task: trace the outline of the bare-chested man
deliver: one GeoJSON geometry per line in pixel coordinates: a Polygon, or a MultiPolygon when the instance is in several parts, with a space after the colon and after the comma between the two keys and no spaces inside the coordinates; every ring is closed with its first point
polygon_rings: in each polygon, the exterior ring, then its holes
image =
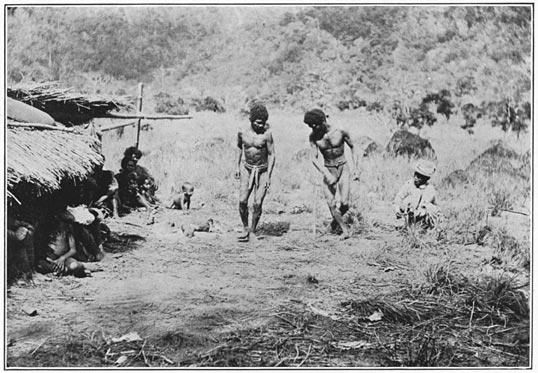
{"type": "Polygon", "coordinates": [[[324,191],[333,219],[331,226],[334,230],[338,225],[342,231],[342,238],[349,238],[350,234],[349,229],[343,220],[343,215],[349,210],[350,188],[350,176],[353,175],[353,180],[359,180],[355,165],[355,160],[357,159],[356,150],[348,131],[340,128],[337,128],[327,123],[326,116],[320,109],[314,109],[305,114],[304,121],[312,130],[309,138],[312,149],[313,163],[315,167],[324,177],[324,191]],[[344,154],[344,145],[346,144],[351,148],[352,162],[348,163],[344,154]],[[321,163],[318,154],[318,148],[324,158],[324,163],[321,163]],[[340,202],[340,206],[337,205],[337,192],[340,202]]]}
{"type": "Polygon", "coordinates": [[[267,121],[268,117],[268,111],[263,105],[257,104],[252,107],[250,111],[250,126],[246,127],[238,132],[238,156],[236,178],[240,180],[239,212],[243,225],[243,233],[239,236],[239,240],[245,242],[249,241],[250,233],[255,233],[262,211],[262,204],[270,184],[271,177],[275,163],[275,159],[274,144],[272,134],[268,127],[267,121]],[[252,191],[254,191],[253,212],[251,227],[249,229],[248,218],[248,201],[252,191]],[[245,158],[244,169],[240,166],[243,153],[245,158]]]}

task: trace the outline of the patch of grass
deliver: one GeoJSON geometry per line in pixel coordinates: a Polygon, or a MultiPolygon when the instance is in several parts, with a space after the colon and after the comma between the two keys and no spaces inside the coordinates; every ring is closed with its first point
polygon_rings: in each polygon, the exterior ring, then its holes
{"type": "Polygon", "coordinates": [[[512,199],[512,195],[511,191],[509,191],[503,188],[495,188],[491,194],[488,200],[490,204],[492,209],[491,216],[497,216],[501,214],[502,210],[508,209],[512,209],[513,205],[512,199]]]}
{"type": "Polygon", "coordinates": [[[526,366],[529,362],[529,347],[528,343],[529,323],[529,307],[527,295],[520,289],[529,285],[517,284],[513,278],[502,275],[471,279],[450,270],[442,265],[426,270],[426,283],[419,287],[410,286],[387,296],[345,302],[341,304],[361,320],[376,312],[382,313],[382,318],[376,328],[380,341],[386,346],[385,357],[392,364],[404,366],[526,366]]]}
{"type": "Polygon", "coordinates": [[[502,262],[510,266],[514,266],[516,270],[519,269],[530,270],[530,247],[527,242],[521,242],[507,232],[506,227],[492,233],[492,245],[495,251],[493,256],[497,258],[502,262]]]}
{"type": "Polygon", "coordinates": [[[457,272],[450,264],[441,262],[428,267],[424,273],[426,282],[423,291],[429,294],[451,296],[461,292],[468,284],[468,279],[457,272]]]}
{"type": "Polygon", "coordinates": [[[443,232],[442,237],[443,241],[450,244],[482,244],[486,233],[484,230],[487,225],[487,210],[484,205],[475,202],[473,203],[468,203],[464,205],[455,207],[450,207],[443,211],[443,217],[438,227],[439,231],[443,232]]]}

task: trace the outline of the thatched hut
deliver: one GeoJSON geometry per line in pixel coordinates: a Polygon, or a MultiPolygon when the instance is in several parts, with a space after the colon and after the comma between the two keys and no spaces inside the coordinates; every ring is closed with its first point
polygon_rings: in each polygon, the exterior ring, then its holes
{"type": "Polygon", "coordinates": [[[95,167],[103,164],[104,158],[101,152],[101,142],[95,134],[79,125],[90,122],[93,118],[106,116],[108,112],[123,106],[110,99],[73,94],[70,90],[57,89],[50,85],[39,86],[8,89],[8,96],[32,106],[31,110],[23,104],[10,102],[7,108],[6,135],[6,172],[8,227],[7,264],[8,280],[31,273],[34,256],[34,244],[39,246],[43,241],[39,227],[57,213],[65,209],[67,205],[77,200],[77,186],[93,172],[95,167]],[[28,123],[29,118],[48,118],[53,117],[52,123],[28,123]],[[21,225],[30,229],[20,229],[21,225]],[[68,128],[63,124],[76,127],[68,128]]]}
{"type": "Polygon", "coordinates": [[[75,93],[71,89],[59,88],[57,83],[45,83],[47,84],[22,85],[14,86],[7,89],[7,95],[12,98],[32,106],[47,113],[56,121],[68,126],[79,125],[87,123],[94,118],[105,117],[112,111],[128,108],[132,105],[132,99],[127,99],[122,101],[108,97],[99,95],[91,95],[75,93]]]}
{"type": "Polygon", "coordinates": [[[37,197],[50,193],[61,188],[62,181],[67,180],[77,181],[83,179],[92,171],[94,167],[103,163],[104,159],[99,149],[100,145],[98,139],[83,133],[58,130],[36,130],[25,128],[10,128],[8,121],[6,154],[7,164],[7,182],[8,192],[17,197],[17,191],[23,189],[37,197]]]}
{"type": "Polygon", "coordinates": [[[98,138],[82,133],[57,129],[40,130],[31,128],[11,127],[8,120],[6,131],[6,161],[7,171],[6,178],[7,190],[8,236],[7,259],[7,278],[11,281],[22,276],[31,276],[35,256],[34,252],[43,240],[39,230],[40,225],[52,215],[65,207],[75,195],[75,185],[86,178],[96,166],[102,164],[104,160],[100,150],[100,144],[98,138]],[[16,233],[22,224],[30,228],[28,236],[21,240],[17,240],[16,233]]]}

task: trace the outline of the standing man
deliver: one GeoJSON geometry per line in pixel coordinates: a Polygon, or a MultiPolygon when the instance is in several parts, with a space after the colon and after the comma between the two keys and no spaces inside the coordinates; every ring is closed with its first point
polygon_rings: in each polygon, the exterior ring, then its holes
{"type": "Polygon", "coordinates": [[[350,230],[344,222],[342,217],[349,210],[350,188],[350,178],[353,174],[353,180],[359,179],[355,166],[355,161],[357,157],[355,148],[348,131],[340,128],[335,127],[327,123],[326,116],[320,109],[314,109],[306,113],[304,117],[304,123],[308,125],[312,130],[309,138],[312,150],[312,160],[315,167],[323,176],[324,184],[324,193],[328,203],[333,220],[331,226],[334,230],[339,226],[342,231],[342,239],[350,238],[350,230]],[[352,161],[349,165],[344,154],[344,144],[347,144],[351,150],[352,161]],[[324,158],[324,163],[321,162],[318,156],[318,148],[324,158]],[[337,206],[337,192],[340,203],[340,207],[337,206]]]}
{"type": "Polygon", "coordinates": [[[239,212],[243,225],[243,231],[239,238],[240,242],[249,242],[250,233],[255,233],[262,211],[262,204],[270,184],[271,177],[275,163],[275,157],[273,137],[267,122],[268,116],[268,112],[264,105],[256,104],[251,108],[249,118],[250,122],[250,126],[246,127],[238,132],[238,140],[237,145],[239,150],[238,154],[237,169],[235,177],[240,180],[239,212]],[[252,191],[254,191],[252,224],[249,230],[248,217],[248,201],[252,191]],[[240,166],[243,153],[245,158],[244,169],[240,166]]]}

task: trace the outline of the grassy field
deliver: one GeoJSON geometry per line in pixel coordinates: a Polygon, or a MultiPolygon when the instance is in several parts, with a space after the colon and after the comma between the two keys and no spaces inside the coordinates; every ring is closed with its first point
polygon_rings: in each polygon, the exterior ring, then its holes
{"type": "MultiPolygon", "coordinates": [[[[183,181],[192,181],[197,188],[197,197],[211,203],[222,201],[234,205],[237,197],[237,183],[234,179],[237,129],[242,125],[248,124],[247,118],[238,114],[195,113],[193,120],[151,122],[151,130],[141,132],[140,148],[145,152],[140,164],[148,168],[157,179],[160,197],[166,199],[178,192],[183,181]]],[[[277,163],[268,202],[278,202],[286,207],[297,202],[300,196],[314,204],[319,198],[311,198],[313,193],[320,197],[322,192],[313,187],[321,182],[311,164],[301,151],[309,148],[308,139],[309,130],[302,121],[302,113],[293,112],[271,111],[269,120],[275,141],[277,163]]],[[[520,153],[530,151],[530,139],[528,135],[518,139],[513,135],[507,135],[483,122],[477,127],[473,136],[458,127],[460,119],[456,117],[448,123],[441,119],[439,124],[422,130],[421,135],[431,141],[438,157],[438,171],[431,181],[438,186],[442,179],[455,170],[464,169],[496,140],[504,140],[505,144],[520,153]]],[[[413,160],[375,156],[357,161],[362,180],[354,186],[355,201],[360,204],[366,195],[382,201],[392,201],[399,186],[412,175],[413,160]]],[[[457,186],[446,195],[441,194],[441,204],[454,202],[486,204],[492,189],[505,191],[516,205],[528,207],[530,185],[513,184],[508,178],[483,180],[478,185],[462,187],[457,186]]],[[[348,128],[355,137],[368,136],[384,147],[395,129],[390,118],[361,111],[350,111],[329,116],[331,123],[348,128]]],[[[105,167],[118,172],[123,150],[135,142],[136,134],[134,127],[129,127],[120,135],[114,131],[105,133],[103,150],[106,157],[105,167]]]]}

